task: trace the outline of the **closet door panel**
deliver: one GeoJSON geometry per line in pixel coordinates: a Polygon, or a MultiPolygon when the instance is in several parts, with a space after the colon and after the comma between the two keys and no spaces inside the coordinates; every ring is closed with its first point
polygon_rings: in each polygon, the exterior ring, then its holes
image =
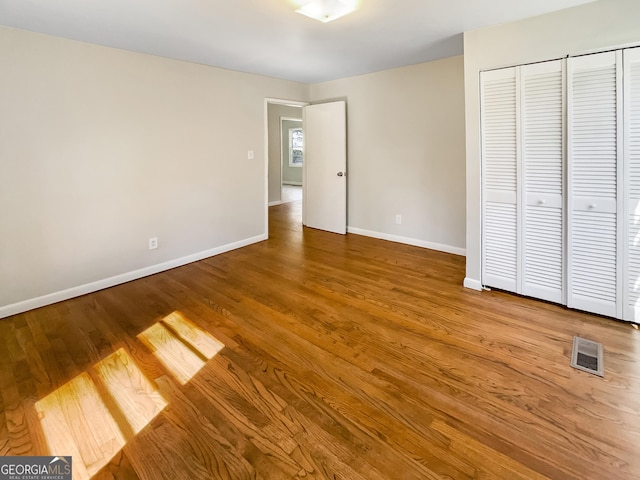
{"type": "Polygon", "coordinates": [[[568,59],[568,224],[567,303],[569,307],[615,317],[621,317],[621,304],[618,300],[621,288],[621,248],[618,222],[621,200],[618,195],[619,171],[618,165],[621,116],[621,52],[608,52],[568,59]]]}
{"type": "Polygon", "coordinates": [[[523,248],[522,294],[559,303],[564,303],[564,279],[563,202],[564,179],[563,170],[564,90],[563,61],[554,61],[521,67],[522,166],[523,175],[522,201],[524,206],[522,232],[523,248]]]}
{"type": "Polygon", "coordinates": [[[623,303],[624,307],[623,318],[636,323],[640,321],[640,48],[624,50],[624,119],[625,123],[624,132],[625,145],[624,180],[625,198],[624,229],[625,253],[623,261],[624,279],[624,288],[623,303]]]}
{"type": "Polygon", "coordinates": [[[514,67],[507,69],[482,73],[481,78],[482,120],[483,216],[483,284],[490,286],[516,292],[518,279],[518,224],[517,201],[518,183],[517,179],[518,135],[518,122],[517,71],[514,67]]]}

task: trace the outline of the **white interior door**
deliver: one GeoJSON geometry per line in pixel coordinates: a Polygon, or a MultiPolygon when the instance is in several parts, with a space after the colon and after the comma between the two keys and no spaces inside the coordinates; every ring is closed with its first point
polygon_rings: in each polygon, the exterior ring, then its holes
{"type": "Polygon", "coordinates": [[[307,105],[303,111],[303,122],[305,134],[303,172],[303,225],[340,234],[346,234],[347,216],[346,145],[346,105],[344,101],[307,105]]]}
{"type": "Polygon", "coordinates": [[[522,294],[564,304],[564,223],[563,200],[564,180],[563,170],[564,144],[564,82],[563,61],[555,61],[521,66],[522,155],[524,174],[521,204],[523,205],[522,294]]]}
{"type": "Polygon", "coordinates": [[[622,242],[618,222],[622,198],[618,190],[621,178],[621,170],[618,164],[621,148],[621,59],[622,53],[618,51],[591,55],[568,59],[568,228],[567,303],[569,307],[620,318],[622,314],[620,296],[622,280],[622,242]]]}
{"type": "Polygon", "coordinates": [[[623,265],[628,265],[623,270],[625,276],[623,302],[624,306],[623,319],[635,322],[640,321],[640,48],[624,50],[624,102],[625,116],[624,127],[625,157],[624,168],[625,208],[624,219],[625,225],[623,237],[626,249],[624,256],[623,265]]]}
{"type": "Polygon", "coordinates": [[[482,107],[482,158],[483,180],[483,284],[489,286],[519,293],[519,270],[518,266],[519,250],[518,226],[519,222],[518,204],[519,124],[519,112],[520,100],[517,94],[519,69],[513,68],[498,70],[481,73],[482,107]]]}

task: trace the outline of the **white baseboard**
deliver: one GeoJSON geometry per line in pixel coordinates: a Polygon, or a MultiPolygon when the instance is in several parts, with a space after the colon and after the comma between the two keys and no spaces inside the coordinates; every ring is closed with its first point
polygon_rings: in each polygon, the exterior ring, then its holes
{"type": "Polygon", "coordinates": [[[272,201],[274,202],[269,202],[268,205],[269,207],[274,206],[280,205],[284,203],[281,201],[272,201]]]}
{"type": "Polygon", "coordinates": [[[114,276],[31,299],[0,307],[0,318],[3,318],[83,295],[124,283],[158,273],[246,246],[268,239],[267,234],[263,234],[214,248],[176,259],[114,276]]]}
{"type": "Polygon", "coordinates": [[[463,284],[464,287],[467,288],[479,291],[483,291],[482,283],[478,280],[472,279],[468,277],[465,277],[463,284]]]}
{"type": "Polygon", "coordinates": [[[464,256],[466,256],[466,250],[462,248],[431,242],[429,242],[417,239],[389,234],[361,229],[354,227],[347,227],[348,234],[349,233],[366,236],[394,242],[406,244],[444,252],[464,256]]]}

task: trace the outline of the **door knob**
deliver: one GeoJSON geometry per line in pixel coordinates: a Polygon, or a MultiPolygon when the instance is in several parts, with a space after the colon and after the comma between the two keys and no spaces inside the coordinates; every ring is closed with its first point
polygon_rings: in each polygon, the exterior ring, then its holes
{"type": "Polygon", "coordinates": [[[594,209],[598,206],[594,203],[590,204],[588,206],[589,209],[594,209]]]}
{"type": "Polygon", "coordinates": [[[343,172],[339,172],[338,171],[337,176],[341,177],[345,174],[343,172]]]}

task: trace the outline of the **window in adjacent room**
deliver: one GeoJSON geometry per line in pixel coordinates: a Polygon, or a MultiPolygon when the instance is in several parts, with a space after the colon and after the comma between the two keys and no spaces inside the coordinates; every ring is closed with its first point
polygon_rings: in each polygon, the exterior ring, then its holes
{"type": "Polygon", "coordinates": [[[304,143],[303,134],[303,129],[300,127],[296,128],[289,128],[289,167],[302,167],[303,163],[303,147],[304,143]]]}

